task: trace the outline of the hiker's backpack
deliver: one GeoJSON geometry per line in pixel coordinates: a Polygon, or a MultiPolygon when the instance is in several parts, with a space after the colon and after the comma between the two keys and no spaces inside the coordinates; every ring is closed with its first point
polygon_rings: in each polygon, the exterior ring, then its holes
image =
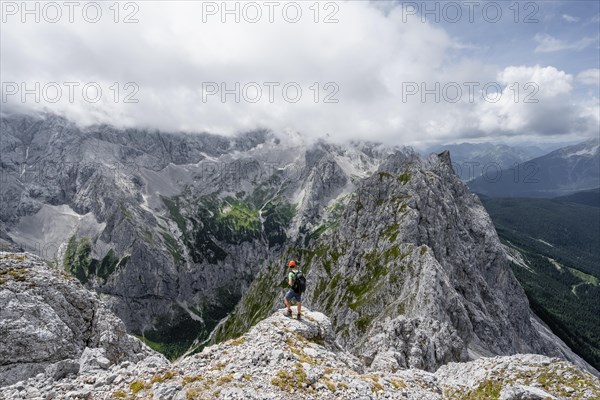
{"type": "Polygon", "coordinates": [[[294,273],[294,278],[293,282],[292,287],[295,293],[301,293],[305,292],[306,288],[306,279],[302,272],[298,271],[298,272],[294,273]]]}

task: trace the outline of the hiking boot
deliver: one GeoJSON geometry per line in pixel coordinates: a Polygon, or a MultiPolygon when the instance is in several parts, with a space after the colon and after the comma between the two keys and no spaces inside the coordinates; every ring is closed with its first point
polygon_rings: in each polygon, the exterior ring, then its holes
{"type": "Polygon", "coordinates": [[[296,315],[298,316],[296,318],[299,320],[301,320],[301,314],[300,313],[296,315]]]}
{"type": "Polygon", "coordinates": [[[284,314],[288,317],[292,317],[292,313],[291,309],[290,310],[286,310],[288,311],[284,314]]]}

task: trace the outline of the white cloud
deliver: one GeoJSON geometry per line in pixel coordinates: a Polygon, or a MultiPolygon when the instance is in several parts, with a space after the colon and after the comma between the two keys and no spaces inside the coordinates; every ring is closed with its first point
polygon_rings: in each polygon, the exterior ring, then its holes
{"type": "Polygon", "coordinates": [[[498,80],[503,83],[509,85],[515,82],[519,82],[523,84],[528,82],[535,83],[539,88],[539,94],[535,95],[539,99],[548,99],[567,94],[572,90],[572,85],[573,77],[565,72],[558,70],[554,67],[542,67],[537,65],[532,67],[522,66],[517,67],[513,66],[508,67],[499,73],[498,80]]]}
{"type": "Polygon", "coordinates": [[[534,36],[534,40],[538,43],[534,51],[537,53],[544,53],[561,51],[566,50],[572,50],[581,51],[599,40],[598,38],[584,37],[576,41],[571,43],[555,38],[551,35],[538,33],[534,36]]]}
{"type": "Polygon", "coordinates": [[[564,20],[570,23],[578,22],[580,19],[580,18],[572,16],[568,14],[563,14],[562,17],[564,20]]]}
{"type": "Polygon", "coordinates": [[[584,135],[591,136],[597,134],[598,118],[598,113],[592,111],[594,106],[588,102],[578,102],[573,95],[573,76],[553,67],[545,67],[537,66],[529,67],[521,66],[506,68],[498,74],[498,81],[506,84],[501,100],[495,103],[486,102],[479,105],[479,127],[482,131],[506,136],[525,135],[561,135],[577,132],[584,135]],[[517,90],[513,82],[521,82],[517,90]]]}
{"type": "Polygon", "coordinates": [[[581,72],[577,75],[577,81],[578,81],[583,84],[588,85],[596,85],[596,86],[600,85],[600,69],[596,68],[597,69],[588,69],[581,72]]]}
{"type": "MultiPolygon", "coordinates": [[[[218,15],[202,23],[202,2],[139,2],[138,24],[114,24],[110,18],[99,23],[20,24],[18,18],[3,25],[1,64],[4,82],[98,82],[103,89],[102,99],[94,104],[83,101],[80,95],[73,104],[64,97],[56,104],[27,101],[26,105],[37,109],[47,107],[85,124],[108,123],[120,126],[139,126],[169,130],[206,131],[226,134],[262,127],[276,131],[295,130],[308,137],[318,137],[328,133],[333,140],[364,139],[407,144],[423,141],[433,142],[463,137],[483,137],[497,134],[513,136],[528,132],[546,133],[540,126],[545,111],[562,111],[565,121],[577,121],[573,125],[578,133],[586,132],[590,116],[583,116],[571,94],[572,76],[551,67],[510,67],[502,69],[484,61],[461,56],[460,51],[465,45],[454,39],[438,25],[422,22],[418,16],[407,18],[398,7],[382,9],[367,2],[339,3],[338,24],[313,23],[312,2],[303,3],[303,17],[299,23],[286,23],[277,12],[274,23],[220,22],[218,15]],[[230,94],[223,104],[218,96],[211,96],[203,103],[202,88],[206,82],[224,83],[228,89],[256,81],[264,92],[258,103],[236,102],[230,94]],[[539,83],[545,106],[515,103],[510,86],[518,83],[523,97],[523,85],[532,80],[539,83]],[[138,104],[114,103],[114,81],[119,83],[119,98],[132,91],[122,87],[127,81],[139,85],[138,104]],[[496,81],[502,85],[502,100],[494,104],[484,101],[480,92],[484,84],[496,81]],[[437,85],[463,90],[458,101],[429,94],[423,99],[421,89],[434,89],[437,85]],[[304,91],[300,101],[293,104],[282,99],[282,84],[296,81],[304,91]],[[338,103],[324,104],[322,99],[335,88],[323,88],[328,81],[339,85],[338,103]],[[265,82],[279,82],[272,104],[265,82]],[[473,101],[469,99],[466,82],[478,82],[473,101]],[[407,85],[415,84],[420,93],[406,97],[407,85]],[[319,83],[320,103],[313,100],[315,82],[319,83]],[[572,108],[564,108],[565,98],[572,108]]],[[[20,104],[19,96],[11,96],[9,102],[20,104]]],[[[321,10],[320,19],[332,10],[321,10]]],[[[103,10],[112,18],[107,4],[103,10]]]]}

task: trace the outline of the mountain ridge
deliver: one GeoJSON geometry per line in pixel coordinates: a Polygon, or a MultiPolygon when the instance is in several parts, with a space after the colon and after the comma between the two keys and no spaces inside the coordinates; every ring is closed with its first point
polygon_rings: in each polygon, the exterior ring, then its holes
{"type": "Polygon", "coordinates": [[[387,149],[374,144],[357,143],[348,148],[322,142],[306,145],[292,137],[285,142],[264,131],[229,138],[206,134],[191,135],[117,129],[107,126],[79,127],[63,118],[51,115],[41,118],[20,115],[3,116],[1,121],[3,134],[1,145],[2,201],[0,205],[0,230],[8,240],[7,246],[33,251],[64,266],[89,287],[102,294],[112,310],[123,319],[130,331],[166,346],[171,357],[181,354],[195,340],[204,340],[212,329],[233,307],[265,260],[280,251],[281,243],[299,235],[306,235],[320,219],[327,202],[344,192],[351,191],[355,181],[373,169],[387,149]],[[54,228],[38,230],[40,225],[54,228]]]}
{"type": "MultiPolygon", "coordinates": [[[[200,353],[171,362],[143,345],[136,339],[125,334],[116,343],[111,335],[113,325],[104,325],[103,340],[86,343],[86,347],[73,353],[66,352],[44,339],[47,332],[39,328],[28,331],[30,347],[16,346],[17,337],[0,335],[0,347],[12,346],[11,352],[1,352],[0,364],[5,369],[24,356],[37,361],[40,356],[52,358],[50,363],[30,363],[29,375],[20,376],[18,382],[1,382],[0,399],[53,398],[75,399],[154,398],[169,400],[200,399],[260,399],[289,397],[308,399],[403,398],[433,400],[448,398],[464,399],[491,396],[502,399],[519,398],[567,398],[592,399],[600,395],[600,380],[570,363],[555,358],[526,354],[481,359],[465,363],[449,363],[433,373],[417,369],[391,371],[368,366],[337,343],[329,318],[321,313],[305,309],[303,321],[287,318],[280,308],[240,337],[206,348],[200,353]],[[115,359],[115,344],[130,352],[128,356],[115,359]]],[[[36,299],[39,312],[19,314],[11,311],[26,306],[33,300],[32,293],[49,294],[59,288],[70,294],[74,304],[93,295],[76,280],[27,253],[0,253],[0,300],[10,292],[14,298],[9,308],[0,308],[0,321],[11,325],[40,320],[51,328],[59,310],[45,307],[55,301],[50,295],[36,299]]],[[[76,321],[87,313],[84,307],[60,316],[61,323],[76,327],[76,321]]],[[[118,324],[117,319],[106,310],[105,318],[118,324]]]]}
{"type": "Polygon", "coordinates": [[[531,145],[511,146],[505,144],[485,143],[461,143],[455,144],[440,145],[429,147],[423,151],[424,156],[433,153],[439,153],[448,150],[452,155],[453,163],[453,167],[458,176],[464,181],[468,181],[476,178],[489,168],[492,167],[503,169],[525,162],[548,153],[540,147],[531,145]]]}
{"type": "Polygon", "coordinates": [[[600,139],[593,138],[575,145],[567,146],[507,169],[490,169],[489,173],[470,181],[468,186],[476,193],[492,197],[522,197],[549,198],[569,195],[580,191],[597,189],[600,184],[600,139]]]}
{"type": "MultiPolygon", "coordinates": [[[[281,283],[285,259],[298,259],[310,283],[305,301],[313,307],[329,315],[339,340],[352,351],[374,363],[389,364],[391,368],[414,367],[433,370],[450,361],[461,361],[487,355],[537,351],[560,355],[566,346],[546,342],[539,333],[523,291],[511,272],[507,258],[482,204],[453,173],[448,152],[422,160],[413,151],[397,153],[387,159],[375,174],[361,182],[354,196],[338,207],[344,211],[322,231],[312,243],[290,247],[283,256],[260,274],[225,323],[219,326],[213,342],[239,335],[277,307],[281,300],[281,283]]],[[[585,366],[584,362],[570,351],[561,355],[585,366]]]]}

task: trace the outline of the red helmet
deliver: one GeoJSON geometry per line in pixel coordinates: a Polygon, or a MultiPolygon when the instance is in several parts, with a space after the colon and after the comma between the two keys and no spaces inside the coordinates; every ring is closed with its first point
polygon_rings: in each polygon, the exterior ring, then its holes
{"type": "Polygon", "coordinates": [[[297,265],[295,261],[293,260],[292,260],[288,262],[288,267],[295,267],[297,265]]]}

